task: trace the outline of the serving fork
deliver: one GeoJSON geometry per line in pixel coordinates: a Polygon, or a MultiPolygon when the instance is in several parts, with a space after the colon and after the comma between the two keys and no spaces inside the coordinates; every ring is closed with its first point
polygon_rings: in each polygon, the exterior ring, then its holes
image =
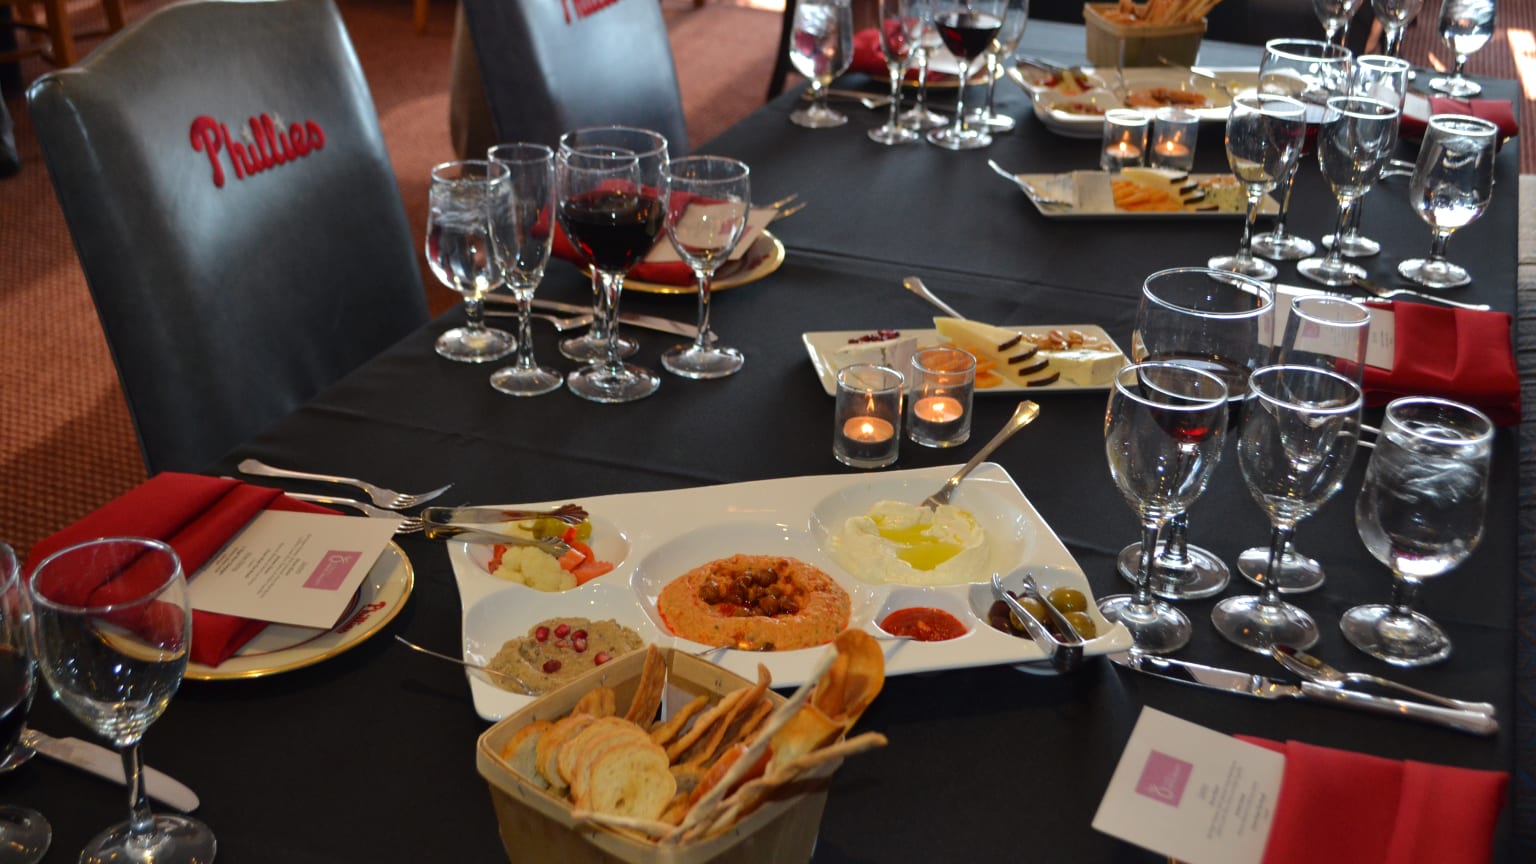
{"type": "Polygon", "coordinates": [[[985,444],[953,475],[944,484],[940,489],[926,498],[920,506],[935,510],[941,506],[949,504],[955,490],[964,478],[986,459],[989,455],[1021,429],[1036,419],[1040,410],[1038,404],[1032,401],[1026,400],[1020,402],[1011,418],[997,434],[985,444]]]}
{"type": "Polygon", "coordinates": [[[452,487],[451,483],[429,492],[416,494],[404,493],[382,487],[361,479],[342,476],[304,472],[274,467],[251,457],[240,462],[237,468],[243,474],[341,484],[359,488],[367,494],[374,505],[391,510],[408,509],[436,498],[452,487]]]}
{"type": "Polygon", "coordinates": [[[288,497],[319,504],[347,507],[374,518],[388,518],[397,520],[396,534],[418,533],[424,528],[424,522],[420,517],[403,515],[396,511],[369,504],[355,499],[333,497],[306,493],[284,492],[288,497]]]}
{"type": "Polygon", "coordinates": [[[1438,295],[1421,292],[1405,288],[1388,288],[1364,278],[1356,278],[1352,281],[1354,286],[1379,298],[1388,299],[1401,296],[1406,297],[1412,297],[1457,308],[1478,311],[1489,311],[1491,307],[1485,304],[1473,304],[1449,299],[1438,295]]]}
{"type": "Polygon", "coordinates": [[[578,504],[568,503],[552,509],[537,510],[488,507],[429,507],[422,511],[422,517],[428,521],[444,524],[468,523],[473,524],[485,524],[526,521],[544,518],[554,519],[569,525],[578,525],[589,517],[588,512],[578,504]]]}

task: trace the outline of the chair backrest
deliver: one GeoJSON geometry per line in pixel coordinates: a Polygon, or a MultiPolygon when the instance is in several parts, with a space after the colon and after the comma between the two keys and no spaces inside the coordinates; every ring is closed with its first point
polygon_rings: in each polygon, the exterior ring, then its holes
{"type": "Polygon", "coordinates": [[[654,129],[667,137],[672,157],[686,155],[688,144],[682,103],[665,22],[656,0],[462,0],[496,134],[501,141],[537,141],[554,147],[563,132],[579,127],[618,124],[654,129]]]}
{"type": "Polygon", "coordinates": [[[163,7],[122,32],[75,67],[44,75],[27,92],[36,132],[115,362],[149,471],[201,469],[428,320],[428,313],[410,230],[363,72],[332,0],[212,0],[163,7]]]}

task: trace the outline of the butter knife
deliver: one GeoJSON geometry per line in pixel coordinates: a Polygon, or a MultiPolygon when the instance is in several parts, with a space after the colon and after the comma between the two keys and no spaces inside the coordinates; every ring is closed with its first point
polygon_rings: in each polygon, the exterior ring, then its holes
{"type": "MultiPolygon", "coordinates": [[[[22,733],[22,743],[37,753],[120,784],[126,784],[122,758],[118,753],[98,744],[74,738],[56,738],[31,728],[22,733]]],[[[143,770],[146,795],[183,812],[189,813],[198,809],[200,802],[197,795],[187,786],[156,769],[145,766],[143,770]]]]}
{"type": "Polygon", "coordinates": [[[1285,699],[1304,699],[1342,707],[1419,720],[1478,735],[1492,735],[1498,731],[1498,720],[1482,713],[1447,708],[1411,701],[1331,688],[1305,681],[1295,684],[1278,681],[1267,676],[1225,669],[1138,652],[1127,651],[1109,654],[1109,659],[1118,665],[1161,678],[1204,688],[1272,700],[1285,699]]]}
{"type": "MultiPolygon", "coordinates": [[[[681,336],[692,339],[697,337],[697,326],[665,317],[620,311],[618,319],[620,324],[648,329],[681,336]]],[[[591,305],[582,305],[536,298],[531,302],[535,309],[573,314],[591,313],[592,309],[591,305]]],[[[486,296],[487,305],[502,305],[515,304],[515,299],[504,295],[491,294],[486,296]]],[[[494,315],[507,314],[497,310],[488,310],[486,314],[494,315]]]]}

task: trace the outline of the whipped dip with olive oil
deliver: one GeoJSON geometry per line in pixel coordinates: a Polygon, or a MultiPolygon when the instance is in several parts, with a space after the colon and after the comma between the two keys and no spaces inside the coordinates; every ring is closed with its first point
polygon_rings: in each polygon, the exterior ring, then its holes
{"type": "Polygon", "coordinates": [[[985,578],[991,555],[985,532],[970,512],[949,504],[934,510],[904,502],[884,500],[873,505],[864,515],[851,517],[829,541],[831,556],[842,566],[864,582],[916,585],[947,585],[973,582],[985,578]]]}

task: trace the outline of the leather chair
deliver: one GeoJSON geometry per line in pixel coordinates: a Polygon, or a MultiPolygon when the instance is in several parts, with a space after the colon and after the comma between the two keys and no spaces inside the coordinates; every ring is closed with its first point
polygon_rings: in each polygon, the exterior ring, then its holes
{"type": "Polygon", "coordinates": [[[563,132],[584,126],[620,124],[650,128],[666,136],[672,157],[684,156],[688,149],[686,123],[665,21],[655,0],[461,0],[495,134],[502,141],[534,141],[554,146],[563,132]]]}
{"type": "Polygon", "coordinates": [[[120,33],[75,67],[41,76],[27,92],[37,135],[116,365],[149,471],[199,470],[290,412],[331,383],[427,321],[428,314],[411,233],[362,69],[332,0],[207,0],[164,7],[120,33]]]}

